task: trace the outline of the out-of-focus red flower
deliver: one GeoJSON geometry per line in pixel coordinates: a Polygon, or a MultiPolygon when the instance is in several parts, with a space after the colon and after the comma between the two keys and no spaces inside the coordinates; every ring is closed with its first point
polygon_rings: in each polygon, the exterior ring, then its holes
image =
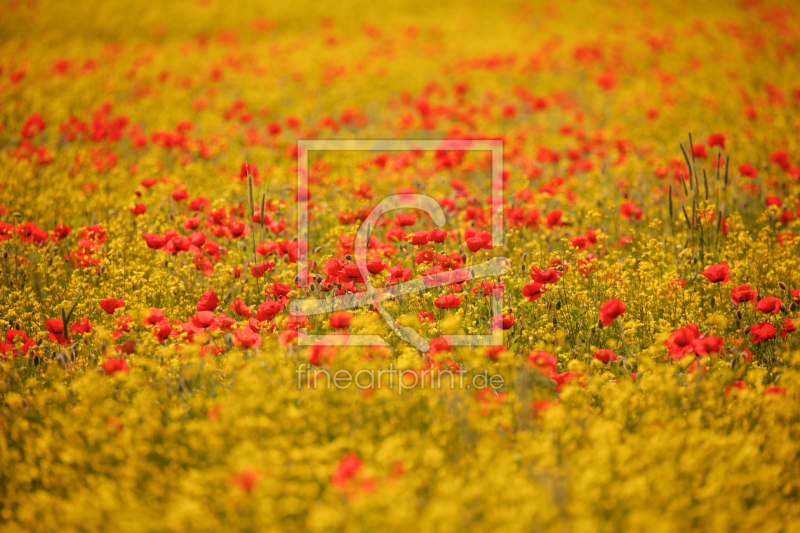
{"type": "Polygon", "coordinates": [[[104,312],[108,314],[112,314],[118,309],[124,307],[124,298],[117,299],[111,298],[105,298],[100,301],[100,305],[104,312]]]}
{"type": "Polygon", "coordinates": [[[733,382],[727,383],[723,388],[726,398],[730,399],[734,393],[742,391],[749,391],[750,389],[748,385],[742,380],[738,380],[733,382]]]}
{"type": "Polygon", "coordinates": [[[594,352],[593,358],[598,360],[607,365],[610,361],[617,361],[617,354],[609,349],[599,349],[594,352]]]}
{"type": "Polygon", "coordinates": [[[250,469],[246,469],[232,474],[229,478],[229,484],[240,489],[249,495],[256,487],[260,475],[258,471],[250,469]]]}
{"type": "Polygon", "coordinates": [[[344,329],[349,327],[353,316],[352,312],[344,311],[340,311],[332,314],[329,319],[331,326],[336,329],[344,329]]]}
{"type": "Polygon", "coordinates": [[[540,350],[536,351],[528,352],[527,363],[541,371],[545,375],[549,377],[555,374],[557,360],[554,355],[545,351],[540,350]]]}
{"type": "Polygon", "coordinates": [[[126,359],[122,357],[118,358],[108,358],[105,362],[101,364],[101,368],[109,375],[113,375],[119,373],[128,374],[129,368],[126,359]]]}
{"type": "Polygon", "coordinates": [[[709,147],[717,146],[722,149],[724,149],[726,140],[724,134],[720,133],[713,133],[708,136],[707,143],[709,147]]]}
{"type": "Polygon", "coordinates": [[[599,309],[600,320],[604,326],[608,326],[613,322],[615,318],[623,314],[627,309],[625,305],[620,299],[612,298],[605,302],[599,309]]]}
{"type": "Polygon", "coordinates": [[[620,214],[624,219],[629,220],[632,218],[636,220],[640,220],[643,216],[643,212],[637,206],[634,202],[626,202],[621,205],[620,210],[620,214]]]}
{"type": "Polygon", "coordinates": [[[330,481],[334,487],[338,489],[342,489],[346,487],[347,483],[355,477],[361,469],[363,464],[361,460],[356,454],[351,453],[344,456],[336,467],[330,481]]]}

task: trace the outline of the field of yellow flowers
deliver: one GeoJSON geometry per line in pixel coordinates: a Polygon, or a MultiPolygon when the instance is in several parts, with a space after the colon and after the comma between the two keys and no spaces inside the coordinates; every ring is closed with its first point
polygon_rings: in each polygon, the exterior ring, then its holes
{"type": "Polygon", "coordinates": [[[404,1],[327,3],[13,0],[0,5],[0,508],[1,531],[438,531],[571,532],[800,531],[800,81],[800,7],[789,1],[442,2],[404,1]],[[407,205],[366,224],[371,236],[359,241],[358,230],[383,198],[434,198],[442,220],[407,205]],[[304,141],[413,140],[425,149],[305,150],[304,141]],[[480,146],[502,140],[502,167],[480,146]],[[413,330],[425,340],[422,349],[398,335],[413,330]],[[478,275],[481,263],[507,267],[478,275]],[[361,334],[386,342],[350,343],[361,334]],[[492,342],[457,342],[468,334],[492,342]]]}

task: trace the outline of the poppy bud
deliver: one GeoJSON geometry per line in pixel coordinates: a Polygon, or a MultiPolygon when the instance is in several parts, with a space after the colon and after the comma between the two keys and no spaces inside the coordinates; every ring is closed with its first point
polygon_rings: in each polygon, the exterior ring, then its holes
{"type": "Polygon", "coordinates": [[[742,318],[742,314],[741,310],[737,310],[736,315],[738,320],[741,320],[742,318]]]}
{"type": "Polygon", "coordinates": [[[117,257],[121,259],[122,257],[122,255],[121,251],[117,251],[117,257]]]}
{"type": "Polygon", "coordinates": [[[527,268],[525,263],[523,262],[521,266],[521,270],[523,273],[527,273],[527,268]]]}
{"type": "Polygon", "coordinates": [[[554,326],[557,326],[558,325],[558,321],[556,317],[554,315],[552,322],[554,326]]]}
{"type": "Polygon", "coordinates": [[[603,326],[602,321],[603,320],[599,320],[598,319],[597,328],[602,329],[603,326]]]}
{"type": "Polygon", "coordinates": [[[791,312],[793,312],[797,309],[797,305],[796,302],[792,302],[789,308],[791,312]]]}
{"type": "Polygon", "coordinates": [[[783,303],[780,307],[781,312],[785,313],[783,314],[787,313],[787,310],[784,304],[783,303]]]}
{"type": "Polygon", "coordinates": [[[466,263],[466,255],[464,254],[461,255],[462,263],[466,263]]]}
{"type": "Polygon", "coordinates": [[[556,301],[555,306],[556,310],[560,310],[561,309],[561,305],[560,300],[558,301],[556,301]]]}
{"type": "Polygon", "coordinates": [[[352,256],[350,254],[346,254],[348,255],[345,255],[345,258],[348,262],[353,260],[352,256]]]}
{"type": "Polygon", "coordinates": [[[315,270],[317,267],[317,262],[316,260],[312,260],[311,265],[311,270],[315,270]]]}
{"type": "Polygon", "coordinates": [[[710,307],[713,308],[715,307],[715,298],[713,295],[710,300],[710,307]]]}
{"type": "Polygon", "coordinates": [[[785,283],[781,282],[779,282],[778,285],[780,289],[785,291],[787,287],[785,283]]]}
{"type": "Polygon", "coordinates": [[[170,265],[169,260],[164,260],[164,267],[168,269],[170,265]]]}
{"type": "Polygon", "coordinates": [[[3,253],[3,258],[6,259],[7,259],[9,255],[7,250],[4,250],[3,253]]]}
{"type": "Polygon", "coordinates": [[[523,263],[527,261],[528,255],[526,251],[525,253],[523,253],[522,259],[523,263]]]}
{"type": "Polygon", "coordinates": [[[322,249],[321,245],[314,248],[314,254],[318,254],[322,249]]]}
{"type": "Polygon", "coordinates": [[[460,245],[458,251],[459,255],[465,256],[464,255],[464,250],[463,245],[460,245]]]}
{"type": "Polygon", "coordinates": [[[748,334],[749,333],[751,328],[749,327],[751,326],[749,326],[744,329],[744,334],[748,334]]]}
{"type": "Polygon", "coordinates": [[[321,283],[323,279],[321,275],[319,273],[315,278],[316,283],[319,284],[321,283]]]}
{"type": "Polygon", "coordinates": [[[741,320],[737,319],[735,323],[736,323],[736,327],[739,328],[741,327],[741,320]]]}
{"type": "Polygon", "coordinates": [[[309,289],[311,292],[315,292],[316,290],[316,285],[314,283],[310,283],[312,284],[309,284],[309,289]]]}

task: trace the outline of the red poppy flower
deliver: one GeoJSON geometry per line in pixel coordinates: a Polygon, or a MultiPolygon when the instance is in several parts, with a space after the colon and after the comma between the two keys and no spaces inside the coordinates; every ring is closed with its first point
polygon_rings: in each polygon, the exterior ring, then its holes
{"type": "Polygon", "coordinates": [[[123,373],[128,374],[129,368],[127,362],[124,358],[120,357],[121,358],[108,358],[105,362],[101,364],[102,369],[109,375],[112,375],[118,373],[123,373]]]}
{"type": "Polygon", "coordinates": [[[539,418],[542,414],[556,406],[555,402],[548,400],[535,400],[532,405],[532,413],[535,418],[539,418]]]}
{"type": "Polygon", "coordinates": [[[241,238],[245,236],[250,235],[251,231],[250,225],[242,222],[236,221],[231,221],[228,227],[232,238],[241,238]]]}
{"type": "Polygon", "coordinates": [[[100,301],[100,305],[103,310],[108,314],[112,314],[116,311],[114,310],[124,307],[124,298],[119,299],[109,298],[105,298],[100,301]]]}
{"type": "Polygon", "coordinates": [[[151,249],[160,250],[166,246],[168,240],[165,236],[153,234],[143,234],[142,237],[146,241],[147,247],[151,249]]]}
{"type": "Polygon", "coordinates": [[[196,311],[214,311],[217,307],[219,303],[219,299],[213,290],[206,292],[202,294],[196,305],[196,311]]]}
{"type": "Polygon", "coordinates": [[[446,239],[448,234],[447,231],[443,230],[439,228],[436,228],[431,231],[429,235],[431,241],[438,243],[442,242],[446,239]]]}
{"type": "Polygon", "coordinates": [[[511,314],[501,314],[493,317],[492,322],[493,322],[492,329],[498,329],[507,330],[514,326],[515,321],[515,317],[511,314]]]}
{"type": "Polygon", "coordinates": [[[702,274],[705,277],[710,281],[714,283],[727,283],[730,279],[730,268],[728,265],[720,264],[716,264],[708,267],[702,274]]]}
{"type": "Polygon", "coordinates": [[[754,166],[747,164],[743,164],[739,166],[739,171],[742,176],[753,178],[757,177],[758,171],[754,166]]]}
{"type": "Polygon", "coordinates": [[[741,391],[749,391],[750,389],[748,385],[742,380],[727,383],[723,388],[726,398],[730,399],[732,395],[736,392],[741,391]]]}
{"type": "MultiPolygon", "coordinates": [[[[467,236],[466,243],[469,250],[474,253],[482,249],[492,250],[492,236],[487,232],[483,231],[472,234],[472,236],[467,236]]],[[[467,230],[464,235],[469,235],[471,231],[467,230]]]]}
{"type": "Polygon", "coordinates": [[[362,467],[362,462],[358,456],[352,453],[344,456],[340,461],[331,477],[331,484],[338,489],[344,489],[348,482],[356,476],[362,467]]]}
{"type": "Polygon", "coordinates": [[[268,300],[259,305],[256,315],[256,319],[260,322],[273,319],[284,307],[284,302],[277,302],[268,300]]]}
{"type": "Polygon", "coordinates": [[[758,323],[751,326],[750,331],[753,344],[756,344],[770,340],[775,337],[777,331],[774,325],[767,322],[758,323]]]}
{"type": "Polygon", "coordinates": [[[585,386],[587,378],[585,373],[566,371],[558,374],[554,374],[552,378],[556,383],[555,390],[560,393],[566,385],[573,383],[577,383],[582,386],[585,386]]]}
{"type": "Polygon", "coordinates": [[[405,240],[411,244],[417,246],[428,244],[430,239],[430,235],[428,231],[419,231],[406,235],[405,240]]]}
{"type": "Polygon", "coordinates": [[[160,309],[156,308],[151,308],[146,316],[142,320],[143,325],[148,326],[154,325],[164,320],[164,311],[160,309]]]}
{"type": "Polygon", "coordinates": [[[604,326],[608,326],[613,322],[615,318],[623,314],[627,309],[625,305],[620,299],[612,298],[605,302],[599,309],[600,320],[604,326]]]}
{"type": "Polygon", "coordinates": [[[731,297],[734,304],[739,304],[745,302],[749,302],[755,305],[757,297],[757,291],[750,289],[750,284],[746,284],[736,287],[731,290],[731,297]]]}
{"type": "Polygon", "coordinates": [[[545,351],[540,350],[533,352],[529,352],[527,359],[528,364],[538,369],[548,377],[552,376],[555,372],[557,361],[556,357],[552,354],[545,351]]]}
{"type": "Polygon", "coordinates": [[[542,296],[547,290],[543,284],[533,282],[535,283],[527,283],[523,288],[522,293],[525,298],[527,298],[529,302],[533,302],[542,296]]]}
{"type": "Polygon", "coordinates": [[[86,317],[82,319],[71,324],[70,331],[73,333],[85,334],[93,331],[93,326],[86,317]]]}
{"type": "Polygon", "coordinates": [[[197,312],[192,316],[190,320],[190,324],[199,330],[204,330],[212,328],[215,324],[215,317],[213,311],[203,310],[197,312]]]}
{"type": "Polygon", "coordinates": [[[598,360],[602,362],[603,364],[607,364],[611,361],[617,361],[617,354],[611,350],[607,349],[599,349],[594,352],[593,358],[598,360]]]}
{"type": "Polygon", "coordinates": [[[367,267],[367,271],[372,274],[377,274],[381,272],[385,269],[387,265],[383,263],[382,259],[377,258],[370,260],[366,263],[367,267]]]}
{"type": "Polygon", "coordinates": [[[790,332],[796,331],[799,320],[786,317],[784,320],[781,331],[781,338],[785,338],[790,332]]]}
{"type": "Polygon", "coordinates": [[[254,277],[259,278],[263,277],[265,273],[272,270],[275,265],[275,261],[266,261],[268,262],[259,263],[251,267],[251,273],[254,277]]]}
{"type": "Polygon", "coordinates": [[[778,313],[781,309],[782,303],[781,299],[771,296],[767,296],[760,300],[756,306],[756,310],[762,313],[767,314],[771,314],[778,313]]]}
{"type": "Polygon", "coordinates": [[[346,311],[340,311],[332,314],[329,319],[331,326],[336,329],[345,329],[350,327],[350,324],[353,317],[353,313],[346,311]]]}
{"type": "Polygon", "coordinates": [[[261,335],[255,332],[249,327],[242,327],[233,334],[235,345],[243,349],[253,349],[257,348],[261,345],[262,339],[261,335]]]}
{"type": "Polygon", "coordinates": [[[457,308],[463,300],[455,294],[450,293],[442,296],[438,298],[434,301],[435,305],[440,309],[457,308]]]}
{"type": "Polygon", "coordinates": [[[532,265],[531,268],[532,272],[531,277],[536,283],[545,284],[552,284],[557,282],[563,274],[560,270],[551,269],[541,270],[536,267],[532,265]]]}
{"type": "Polygon", "coordinates": [[[229,308],[235,313],[239,315],[248,319],[252,317],[252,311],[244,302],[241,297],[237,297],[234,301],[229,304],[229,308]]]}
{"type": "Polygon", "coordinates": [[[720,133],[714,133],[710,134],[707,140],[707,143],[709,147],[719,146],[721,149],[725,149],[725,138],[724,134],[720,133]]]}
{"type": "Polygon", "coordinates": [[[28,337],[26,332],[19,330],[13,329],[6,332],[4,339],[6,346],[1,350],[6,353],[11,352],[14,357],[27,354],[35,344],[35,340],[28,337]]]}
{"type": "Polygon", "coordinates": [[[156,339],[161,343],[162,343],[169,337],[173,330],[173,325],[166,319],[164,319],[154,324],[153,334],[156,339]]]}
{"type": "Polygon", "coordinates": [[[626,202],[621,205],[620,209],[620,213],[623,218],[627,220],[634,218],[635,220],[639,220],[643,217],[643,212],[637,206],[634,202],[626,202]]]}
{"type": "Polygon", "coordinates": [[[411,268],[402,268],[400,264],[399,264],[388,269],[390,275],[387,279],[388,282],[392,284],[400,282],[404,282],[410,279],[411,272],[411,268]]]}

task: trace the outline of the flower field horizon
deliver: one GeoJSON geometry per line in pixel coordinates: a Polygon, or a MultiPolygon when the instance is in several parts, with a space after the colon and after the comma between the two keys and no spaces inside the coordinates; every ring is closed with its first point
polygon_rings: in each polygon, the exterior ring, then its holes
{"type": "Polygon", "coordinates": [[[55,2],[48,0],[0,5],[0,391],[0,528],[4,531],[517,531],[568,532],[800,531],[800,148],[800,6],[783,1],[611,2],[465,1],[435,4],[415,0],[334,4],[194,2],[55,2]]]}

